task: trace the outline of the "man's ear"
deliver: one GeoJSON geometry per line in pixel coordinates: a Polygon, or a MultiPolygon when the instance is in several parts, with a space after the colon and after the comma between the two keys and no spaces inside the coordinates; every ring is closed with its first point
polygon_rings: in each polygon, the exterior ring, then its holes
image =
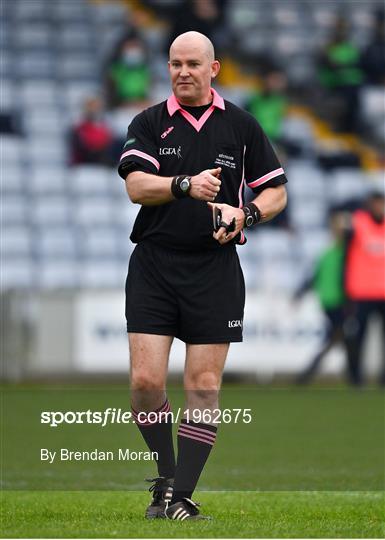
{"type": "Polygon", "coordinates": [[[211,74],[211,78],[214,79],[218,74],[220,70],[220,62],[216,60],[212,63],[211,69],[212,68],[211,74]]]}

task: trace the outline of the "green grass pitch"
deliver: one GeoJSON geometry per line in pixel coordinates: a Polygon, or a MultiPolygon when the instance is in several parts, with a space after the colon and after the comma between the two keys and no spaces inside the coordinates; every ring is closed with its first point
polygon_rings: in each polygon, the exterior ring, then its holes
{"type": "MultiPolygon", "coordinates": [[[[42,410],[102,410],[108,407],[130,408],[126,385],[104,386],[87,385],[11,386],[2,389],[2,507],[1,536],[9,538],[133,538],[137,537],[170,538],[230,537],[239,538],[294,538],[381,538],[385,537],[384,438],[384,393],[377,389],[357,391],[346,388],[262,388],[249,385],[225,385],[222,392],[221,408],[250,408],[253,417],[250,424],[223,424],[219,427],[218,439],[193,499],[202,503],[202,512],[213,517],[212,521],[197,523],[177,523],[160,520],[148,522],[142,516],[150,498],[143,479],[156,473],[152,462],[111,462],[41,463],[39,448],[106,449],[126,447],[136,450],[146,449],[135,426],[101,426],[70,425],[53,428],[39,424],[42,410]]],[[[183,404],[183,393],[179,387],[171,387],[169,394],[174,409],[183,404]]]]}
{"type": "Polygon", "coordinates": [[[4,496],[3,536],[13,538],[27,537],[48,538],[115,538],[197,538],[201,537],[258,538],[323,538],[383,538],[385,531],[383,517],[385,499],[382,493],[344,492],[276,492],[264,493],[238,492],[229,493],[207,492],[197,493],[197,497],[204,505],[205,511],[215,518],[210,522],[174,522],[159,520],[148,522],[142,517],[144,508],[148,501],[147,494],[133,492],[11,492],[4,496]]]}

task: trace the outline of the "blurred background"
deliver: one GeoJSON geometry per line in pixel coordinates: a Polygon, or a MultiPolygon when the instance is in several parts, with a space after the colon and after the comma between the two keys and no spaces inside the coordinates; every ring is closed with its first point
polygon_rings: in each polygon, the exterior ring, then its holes
{"type": "MultiPolygon", "coordinates": [[[[226,375],[259,382],[283,380],[304,384],[318,379],[345,380],[358,386],[369,380],[385,382],[380,316],[384,298],[378,297],[365,311],[345,293],[344,280],[351,269],[347,253],[357,210],[368,213],[378,225],[383,217],[385,113],[384,9],[378,0],[318,2],[307,0],[121,0],[1,0],[1,279],[3,380],[14,381],[66,378],[119,377],[128,370],[128,352],[124,316],[124,286],[129,256],[134,247],[128,238],[139,207],[129,202],[123,183],[116,171],[128,124],[144,108],[167,98],[170,93],[167,66],[168,47],[175,36],[187,30],[200,30],[212,39],[222,66],[216,87],[222,95],[257,117],[273,144],[288,175],[289,206],[274,222],[248,230],[248,244],[238,250],[245,274],[247,293],[244,343],[232,345],[226,375]]],[[[183,344],[174,343],[170,371],[179,374],[183,368],[183,344]]]]}

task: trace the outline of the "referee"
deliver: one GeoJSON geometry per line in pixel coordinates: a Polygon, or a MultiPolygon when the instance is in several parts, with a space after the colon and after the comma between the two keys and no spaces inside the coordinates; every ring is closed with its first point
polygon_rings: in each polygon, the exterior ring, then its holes
{"type": "Polygon", "coordinates": [[[262,129],[252,116],[222,98],[210,85],[220,69],[211,41],[201,33],[191,31],[177,36],[170,48],[169,69],[173,93],[166,101],[145,110],[134,118],[129,128],[119,167],[119,174],[125,181],[129,199],[141,206],[130,237],[136,246],[131,256],[126,284],[126,315],[130,354],[131,405],[139,428],[150,450],[158,453],[158,477],[151,480],[152,501],[145,513],[147,518],[204,519],[191,497],[216,438],[217,427],[213,417],[207,418],[207,410],[217,409],[222,374],[230,343],[242,341],[245,285],[235,245],[246,244],[244,229],[269,220],[283,210],[286,204],[285,175],[262,129]],[[171,410],[165,391],[170,348],[175,337],[186,343],[184,383],[186,397],[185,414],[178,428],[177,460],[173,449],[172,426],[163,413],[171,410]],[[251,203],[243,204],[245,183],[254,191],[256,197],[251,203]],[[151,421],[145,417],[151,411],[151,421]],[[198,416],[205,409],[206,415],[198,416]]]}

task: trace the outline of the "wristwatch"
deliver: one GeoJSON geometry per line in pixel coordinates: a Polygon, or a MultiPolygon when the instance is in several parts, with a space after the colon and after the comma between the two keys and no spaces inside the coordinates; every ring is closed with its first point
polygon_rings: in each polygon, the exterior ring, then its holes
{"type": "Polygon", "coordinates": [[[172,181],[171,186],[171,191],[175,198],[178,199],[188,197],[191,186],[191,176],[183,175],[179,176],[175,176],[172,181]]]}
{"type": "Polygon", "coordinates": [[[252,215],[250,213],[249,215],[245,215],[245,225],[247,228],[252,226],[254,222],[254,219],[252,215]]]}
{"type": "Polygon", "coordinates": [[[248,228],[260,222],[261,220],[261,213],[258,207],[253,203],[248,203],[243,206],[242,209],[245,215],[245,218],[244,227],[248,228]]]}
{"type": "Polygon", "coordinates": [[[179,186],[183,193],[188,194],[191,188],[191,184],[190,181],[191,177],[187,176],[184,176],[182,180],[180,181],[179,186]]]}

